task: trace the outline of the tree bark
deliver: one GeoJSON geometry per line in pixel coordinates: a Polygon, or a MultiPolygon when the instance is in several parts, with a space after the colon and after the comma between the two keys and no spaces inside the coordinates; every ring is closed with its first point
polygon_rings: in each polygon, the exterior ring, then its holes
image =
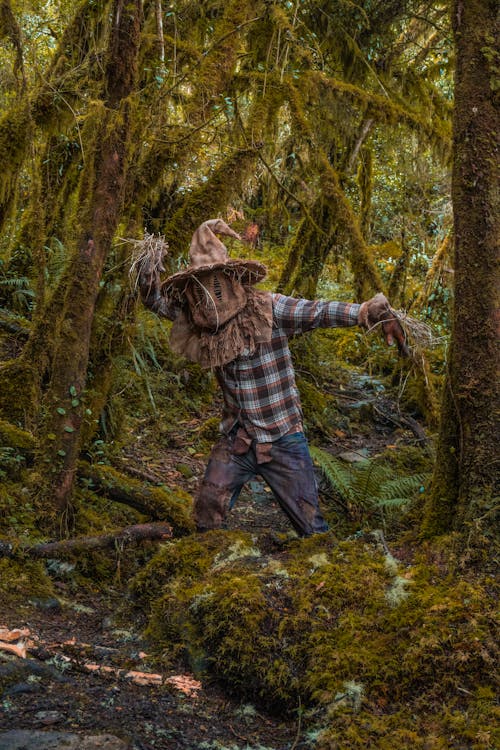
{"type": "Polygon", "coordinates": [[[172,528],[164,522],[155,523],[137,524],[120,530],[113,533],[69,539],[55,542],[42,543],[29,547],[23,546],[15,547],[8,542],[0,541],[0,556],[14,557],[20,555],[36,558],[58,558],[98,549],[113,547],[118,543],[136,543],[146,541],[162,541],[172,537],[172,528]]]}
{"type": "Polygon", "coordinates": [[[497,375],[499,322],[498,241],[500,234],[500,210],[498,144],[498,96],[495,92],[495,32],[498,39],[497,4],[491,0],[454,0],[453,19],[456,49],[453,177],[455,296],[453,315],[453,327],[432,490],[426,508],[423,530],[430,536],[454,530],[474,532],[479,540],[495,533],[494,515],[499,510],[494,499],[498,492],[494,450],[499,443],[496,424],[498,405],[498,379],[497,375]]]}
{"type": "Polygon", "coordinates": [[[49,524],[56,514],[65,521],[63,526],[70,527],[69,511],[80,446],[80,433],[85,413],[82,401],[86,380],[92,322],[104,264],[120,217],[125,181],[130,124],[130,103],[127,99],[135,87],[140,34],[141,0],[128,3],[123,0],[115,0],[105,79],[105,104],[97,106],[94,138],[82,178],[77,216],[81,234],[78,250],[72,262],[54,352],[51,382],[45,400],[46,417],[42,426],[43,447],[39,460],[41,472],[47,479],[43,495],[49,511],[49,524]]]}
{"type": "Polygon", "coordinates": [[[369,254],[368,248],[363,238],[358,221],[341,186],[338,176],[325,157],[323,157],[322,193],[315,202],[310,212],[315,224],[309,218],[305,217],[293,244],[278,286],[279,291],[309,298],[314,298],[317,286],[336,233],[342,232],[349,234],[349,262],[353,273],[356,298],[360,301],[384,289],[379,272],[369,254]]]}

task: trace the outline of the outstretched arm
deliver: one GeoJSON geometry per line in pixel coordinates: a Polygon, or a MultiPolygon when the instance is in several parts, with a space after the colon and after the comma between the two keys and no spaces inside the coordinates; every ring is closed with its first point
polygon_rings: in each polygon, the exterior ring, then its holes
{"type": "Polygon", "coordinates": [[[354,326],[358,324],[359,304],[339,302],[331,302],[319,300],[312,301],[301,298],[294,298],[275,293],[273,297],[273,311],[275,320],[289,337],[319,328],[354,326]]]}
{"type": "Polygon", "coordinates": [[[379,294],[370,300],[361,304],[340,302],[314,301],[289,297],[278,294],[273,294],[273,310],[275,319],[289,337],[298,334],[318,328],[354,326],[358,325],[367,329],[380,325],[384,338],[389,345],[396,341],[400,354],[408,355],[404,332],[394,312],[384,294],[379,294]]]}
{"type": "Polygon", "coordinates": [[[140,274],[138,280],[141,299],[144,305],[159,316],[168,318],[173,321],[178,313],[178,308],[170,302],[166,296],[162,294],[159,274],[140,274]]]}

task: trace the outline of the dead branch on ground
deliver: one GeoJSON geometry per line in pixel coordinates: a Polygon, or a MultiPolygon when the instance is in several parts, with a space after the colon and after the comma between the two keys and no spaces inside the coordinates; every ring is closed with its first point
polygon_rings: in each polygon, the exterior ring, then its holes
{"type": "Polygon", "coordinates": [[[0,557],[7,557],[26,556],[36,558],[59,558],[73,555],[77,553],[109,548],[114,548],[118,544],[138,543],[146,541],[162,541],[172,537],[172,528],[165,522],[154,522],[153,523],[139,524],[124,528],[113,533],[81,537],[58,541],[37,544],[32,546],[24,545],[15,546],[7,540],[0,540],[0,557]]]}

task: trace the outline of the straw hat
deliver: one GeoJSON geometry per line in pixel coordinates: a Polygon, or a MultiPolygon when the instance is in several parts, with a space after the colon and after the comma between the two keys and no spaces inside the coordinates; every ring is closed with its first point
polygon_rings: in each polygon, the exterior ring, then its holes
{"type": "Polygon", "coordinates": [[[244,285],[254,285],[266,276],[267,270],[265,266],[257,261],[241,259],[231,259],[225,246],[216,235],[223,235],[242,240],[241,236],[234,231],[222,219],[212,219],[203,222],[193,234],[189,252],[189,265],[183,270],[174,274],[165,280],[162,285],[162,293],[169,298],[176,297],[180,300],[184,300],[187,283],[193,278],[206,277],[206,275],[216,271],[229,272],[234,276],[244,285]]]}

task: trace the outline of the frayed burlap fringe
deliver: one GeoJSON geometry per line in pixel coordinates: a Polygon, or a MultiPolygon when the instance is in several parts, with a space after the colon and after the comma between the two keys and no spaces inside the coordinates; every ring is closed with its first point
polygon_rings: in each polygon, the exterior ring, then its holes
{"type": "Polygon", "coordinates": [[[243,353],[253,355],[258,344],[270,342],[272,331],[272,299],[270,293],[257,290],[251,287],[246,287],[247,303],[243,309],[215,332],[195,328],[190,320],[188,312],[182,311],[173,323],[170,336],[170,347],[175,352],[207,369],[213,369],[227,364],[243,353]]]}

